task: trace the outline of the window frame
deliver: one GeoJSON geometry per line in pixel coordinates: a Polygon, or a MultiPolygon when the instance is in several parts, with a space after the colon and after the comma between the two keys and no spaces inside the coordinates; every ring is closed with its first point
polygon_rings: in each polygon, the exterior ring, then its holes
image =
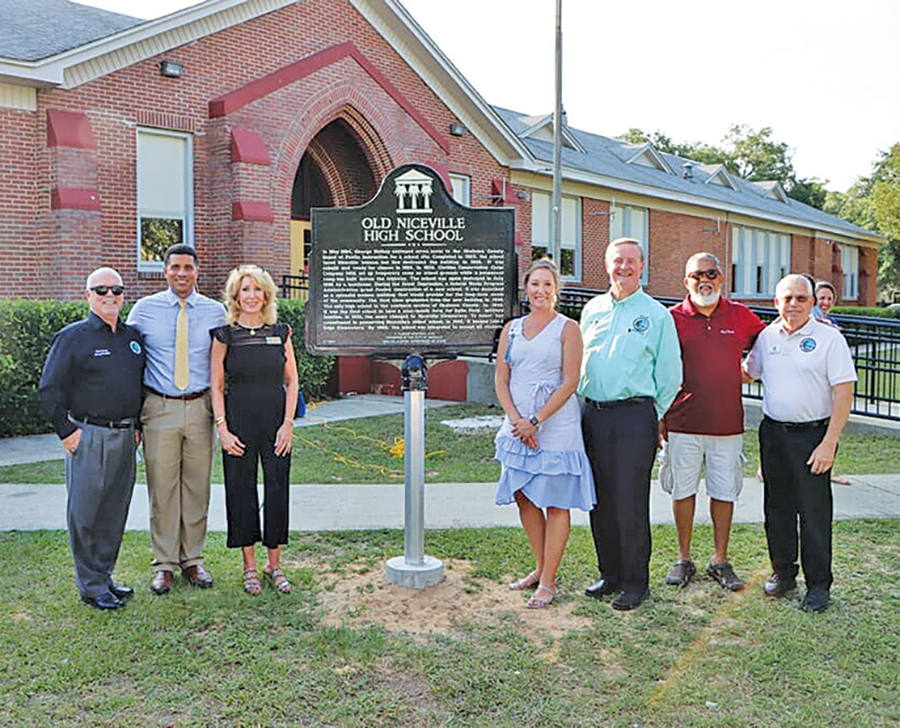
{"type": "Polygon", "coordinates": [[[857,301],[859,297],[859,247],[846,244],[839,244],[841,260],[842,278],[842,290],[841,301],[857,301]]]}
{"type": "Polygon", "coordinates": [[[194,232],[193,135],[189,133],[151,127],[137,127],[135,138],[135,182],[136,230],[135,234],[137,267],[138,273],[154,273],[163,272],[164,261],[147,261],[142,259],[142,216],[140,189],[140,156],[140,141],[142,135],[172,137],[185,140],[183,167],[185,196],[184,205],[184,214],[182,218],[182,243],[195,247],[194,232]]]}
{"type": "Polygon", "coordinates": [[[471,207],[471,177],[465,174],[449,172],[448,177],[451,183],[453,190],[451,195],[455,201],[468,207],[471,207]],[[458,181],[462,183],[465,190],[465,200],[457,199],[457,183],[458,181]]]}
{"type": "Polygon", "coordinates": [[[640,282],[643,287],[649,285],[649,257],[650,239],[649,216],[650,208],[634,205],[623,204],[612,201],[609,206],[609,228],[608,235],[610,243],[621,237],[630,237],[639,241],[644,260],[644,264],[640,282]],[[644,231],[640,234],[634,233],[631,228],[631,222],[636,211],[642,215],[644,231]],[[617,228],[614,235],[614,225],[618,226],[620,214],[622,219],[621,228],[617,228]],[[627,231],[624,221],[626,217],[629,222],[627,231]]]}
{"type": "MultiPolygon", "coordinates": [[[[552,194],[542,190],[532,190],[531,199],[531,237],[532,249],[539,247],[549,250],[551,234],[550,230],[552,221],[552,194]],[[547,198],[546,208],[547,212],[546,227],[547,238],[546,242],[535,242],[535,232],[539,227],[536,223],[536,212],[535,199],[539,195],[547,198]]],[[[561,259],[563,249],[574,251],[573,260],[573,275],[567,275],[562,272],[562,259],[556,261],[560,271],[561,280],[565,282],[580,283],[583,275],[582,261],[583,239],[582,210],[582,197],[570,195],[562,195],[562,207],[565,211],[565,201],[570,201],[574,203],[574,228],[575,240],[571,242],[561,239],[560,244],[561,249],[560,254],[561,259]]],[[[566,228],[564,217],[562,228],[563,233],[566,228]]]]}
{"type": "Polygon", "coordinates": [[[791,234],[749,226],[734,224],[732,228],[732,254],[731,258],[732,286],[732,295],[737,298],[767,300],[773,300],[778,281],[790,272],[792,240],[791,234]]]}

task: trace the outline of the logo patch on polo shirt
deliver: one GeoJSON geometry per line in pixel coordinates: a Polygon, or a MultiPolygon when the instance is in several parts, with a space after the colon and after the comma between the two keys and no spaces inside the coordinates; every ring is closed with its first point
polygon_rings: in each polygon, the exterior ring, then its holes
{"type": "Polygon", "coordinates": [[[111,352],[107,349],[98,349],[94,350],[93,355],[95,357],[101,357],[110,356],[111,352]]]}
{"type": "Polygon", "coordinates": [[[648,317],[644,316],[640,316],[633,321],[633,328],[636,332],[641,333],[645,333],[649,330],[650,326],[650,321],[648,317]]]}
{"type": "Polygon", "coordinates": [[[131,341],[130,344],[130,348],[135,355],[140,355],[142,350],[140,344],[136,341],[131,341]]]}
{"type": "Polygon", "coordinates": [[[799,345],[800,350],[805,353],[810,353],[816,349],[817,343],[815,339],[811,337],[807,337],[802,340],[799,345]]]}

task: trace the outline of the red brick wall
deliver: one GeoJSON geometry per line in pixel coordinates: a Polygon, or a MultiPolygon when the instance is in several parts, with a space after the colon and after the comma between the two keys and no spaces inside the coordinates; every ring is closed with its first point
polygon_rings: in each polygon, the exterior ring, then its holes
{"type": "Polygon", "coordinates": [[[710,219],[651,209],[649,213],[650,246],[649,251],[649,280],[646,289],[651,295],[680,297],[685,293],[683,282],[685,265],[689,256],[699,252],[713,252],[726,266],[726,225],[710,219]]]}
{"type": "MultiPolygon", "coordinates": [[[[289,267],[290,196],[297,166],[315,136],[338,117],[361,146],[376,185],[388,169],[410,161],[442,165],[472,178],[472,205],[489,205],[490,180],[508,175],[470,133],[458,138],[448,135],[449,124],[458,120],[388,44],[344,0],[311,0],[276,11],[70,90],[56,89],[38,91],[38,113],[0,110],[0,168],[16,182],[0,189],[0,259],[17,272],[14,294],[68,298],[78,295],[84,277],[96,264],[110,264],[121,270],[131,298],[161,289],[160,275],[137,274],[135,161],[137,126],[149,123],[194,133],[194,239],[201,257],[201,288],[216,295],[229,268],[247,259],[267,265],[277,280],[289,267]],[[345,58],[220,118],[209,120],[209,102],[325,48],[350,41],[448,142],[449,154],[379,85],[350,57],[345,58]],[[61,109],[86,113],[97,141],[96,152],[46,147],[46,109],[61,109]],[[62,174],[70,187],[82,175],[99,189],[101,213],[50,209],[50,193],[62,174]],[[235,126],[261,135],[272,161],[270,165],[232,164],[230,130],[235,126]],[[232,203],[237,201],[269,203],[274,221],[232,221],[232,203]],[[182,79],[161,78],[156,64],[163,57],[184,64],[182,79]],[[20,240],[38,254],[33,261],[21,261],[20,240]]],[[[342,181],[352,205],[370,188],[366,170],[344,170],[342,181]]],[[[316,140],[333,152],[341,147],[337,131],[316,140]]]]}
{"type": "Polygon", "coordinates": [[[582,283],[585,288],[608,288],[609,282],[604,263],[605,250],[609,242],[609,216],[610,206],[608,202],[589,198],[582,198],[582,283]]]}
{"type": "MultiPolygon", "coordinates": [[[[42,261],[46,255],[43,245],[40,245],[35,222],[35,212],[38,204],[37,193],[37,153],[38,145],[33,112],[0,108],[0,266],[10,282],[5,286],[7,293],[28,296],[42,296],[45,284],[42,261]]],[[[43,203],[49,210],[49,193],[43,203]]]]}

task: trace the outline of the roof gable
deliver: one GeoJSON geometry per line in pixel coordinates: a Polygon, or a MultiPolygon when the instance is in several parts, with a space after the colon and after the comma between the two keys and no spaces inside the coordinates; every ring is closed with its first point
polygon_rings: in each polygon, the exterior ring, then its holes
{"type": "MultiPolygon", "coordinates": [[[[532,125],[518,135],[523,138],[531,138],[548,142],[552,144],[554,140],[555,127],[553,113],[539,118],[532,125]]],[[[563,146],[581,153],[585,153],[585,150],[571,132],[564,122],[561,131],[561,138],[563,146]]]]}
{"type": "Polygon", "coordinates": [[[736,183],[731,178],[724,165],[720,164],[713,168],[708,177],[703,184],[718,185],[733,190],[737,190],[738,188],[736,183]]]}
{"type": "Polygon", "coordinates": [[[671,175],[675,174],[674,170],[653,146],[650,142],[637,146],[637,151],[627,160],[626,164],[634,164],[652,168],[666,173],[671,175]]]}
{"type": "Polygon", "coordinates": [[[768,181],[758,181],[752,183],[763,191],[763,197],[776,200],[786,204],[790,204],[790,198],[780,182],[773,180],[768,181]]]}

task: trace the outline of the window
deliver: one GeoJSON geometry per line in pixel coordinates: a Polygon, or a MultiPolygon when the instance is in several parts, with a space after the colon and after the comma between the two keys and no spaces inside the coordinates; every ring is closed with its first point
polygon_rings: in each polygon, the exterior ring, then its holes
{"type": "Polygon", "coordinates": [[[452,194],[453,199],[462,205],[471,206],[471,181],[470,177],[463,175],[450,173],[449,176],[453,189],[452,194]]]}
{"type": "MultiPolygon", "coordinates": [[[[582,235],[581,216],[581,198],[563,196],[561,200],[562,218],[559,265],[560,274],[567,280],[581,280],[581,239],[582,235]]],[[[532,194],[532,257],[534,261],[548,254],[550,243],[551,217],[551,194],[535,191],[532,194]]]]}
{"type": "Polygon", "coordinates": [[[752,297],[763,297],[774,296],[777,282],[790,272],[791,235],[770,232],[765,230],[734,225],[733,229],[732,266],[733,294],[737,296],[752,297]]]}
{"type": "Polygon", "coordinates": [[[610,204],[610,219],[609,238],[610,242],[622,237],[629,237],[639,240],[645,263],[641,278],[641,285],[647,285],[649,278],[649,266],[648,262],[649,250],[649,238],[648,209],[624,205],[610,204]]]}
{"type": "Polygon", "coordinates": [[[138,129],[137,178],[138,217],[137,234],[139,271],[162,271],[164,251],[171,245],[179,243],[193,244],[193,221],[192,140],[189,135],[158,130],[138,129]]]}
{"type": "Polygon", "coordinates": [[[859,294],[859,250],[856,246],[844,245],[840,245],[841,266],[843,273],[843,287],[842,296],[844,300],[853,300],[858,298],[859,294]]]}

